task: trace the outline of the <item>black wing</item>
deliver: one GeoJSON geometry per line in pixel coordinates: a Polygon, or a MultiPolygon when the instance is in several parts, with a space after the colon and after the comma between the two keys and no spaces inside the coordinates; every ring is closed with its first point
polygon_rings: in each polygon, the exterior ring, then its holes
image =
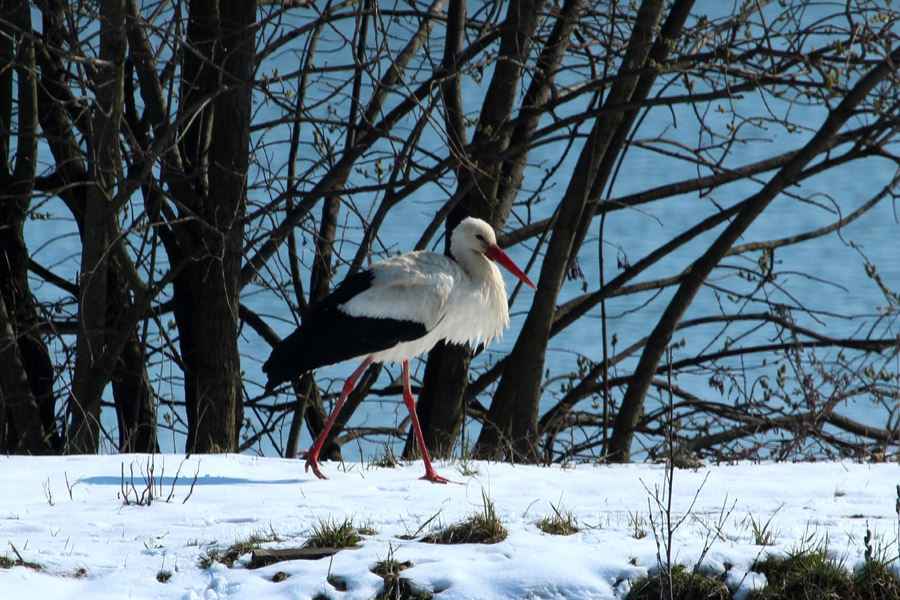
{"type": "Polygon", "coordinates": [[[346,279],[338,285],[332,293],[315,306],[309,317],[292,333],[276,345],[262,369],[268,376],[266,391],[270,391],[280,384],[315,369],[390,348],[400,342],[418,339],[427,333],[425,325],[417,322],[386,318],[355,317],[345,314],[338,307],[370,287],[375,275],[370,271],[363,271],[346,279]]]}

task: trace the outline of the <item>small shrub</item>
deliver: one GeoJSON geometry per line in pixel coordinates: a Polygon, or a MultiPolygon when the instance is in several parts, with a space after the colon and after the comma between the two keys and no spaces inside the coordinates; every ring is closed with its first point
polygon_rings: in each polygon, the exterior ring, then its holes
{"type": "MultiPolygon", "coordinates": [[[[187,459],[183,459],[176,472],[168,491],[164,485],[165,473],[165,459],[162,460],[158,475],[156,471],[156,456],[151,454],[147,458],[145,463],[137,462],[139,476],[137,482],[135,476],[135,460],[130,464],[128,477],[125,476],[124,463],[121,463],[121,475],[119,496],[125,506],[149,506],[155,501],[161,499],[167,503],[173,502],[176,486],[181,476],[181,471],[187,459]]],[[[187,495],[181,502],[185,504],[192,494],[198,479],[200,466],[198,461],[197,467],[187,495]]],[[[49,501],[49,489],[45,489],[49,501]]],[[[70,487],[69,491],[70,499],[72,494],[70,487]]]]}
{"type": "Polygon", "coordinates": [[[425,536],[422,541],[427,543],[450,544],[473,543],[493,544],[504,540],[507,536],[508,532],[497,514],[492,501],[487,496],[482,489],[483,505],[482,511],[474,513],[469,517],[436,533],[425,536]]]}

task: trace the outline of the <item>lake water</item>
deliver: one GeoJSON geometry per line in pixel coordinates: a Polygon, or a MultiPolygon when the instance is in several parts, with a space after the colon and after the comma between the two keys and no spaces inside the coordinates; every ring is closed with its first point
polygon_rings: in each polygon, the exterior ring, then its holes
{"type": "MultiPolygon", "coordinates": [[[[900,289],[898,207],[889,198],[854,223],[826,239],[777,250],[775,257],[785,270],[780,280],[791,292],[775,299],[824,313],[817,319],[795,312],[798,323],[836,338],[853,335],[875,322],[876,307],[885,305],[884,297],[864,270],[858,245],[893,290],[900,289]],[[855,317],[851,319],[832,318],[827,313],[855,317]]],[[[741,181],[717,190],[712,198],[692,196],[666,200],[611,214],[606,224],[603,249],[607,281],[619,272],[616,260],[627,259],[631,264],[716,209],[713,200],[727,206],[758,191],[761,182],[741,181]]],[[[838,207],[841,214],[849,213],[884,186],[896,169],[886,160],[870,159],[822,174],[802,183],[800,193],[814,192],[821,205],[838,207]]],[[[79,245],[72,221],[59,201],[49,201],[38,209],[54,218],[27,222],[26,239],[35,260],[73,282],[77,273],[79,245]]],[[[396,207],[380,231],[380,241],[393,252],[411,250],[447,195],[434,185],[396,207]]],[[[784,196],[777,198],[746,234],[742,242],[781,238],[832,222],[837,214],[784,196]]],[[[683,166],[636,147],[628,153],[609,196],[616,198],[693,176],[683,166]]],[[[673,291],[668,289],[651,301],[651,293],[609,300],[609,334],[617,336],[619,350],[648,334],[673,291]],[[643,300],[650,304],[636,312],[632,312],[643,300]]],[[[555,377],[575,370],[579,353],[595,361],[601,360],[599,308],[551,341],[545,368],[555,377]]],[[[652,139],[664,131],[674,140],[696,145],[698,137],[696,122],[685,108],[676,111],[656,110],[644,120],[636,139],[652,139]]],[[[768,142],[733,146],[725,164],[736,166],[802,145],[809,134],[786,132],[772,126],[758,133],[768,142]]],[[[262,315],[283,338],[293,329],[294,319],[282,298],[250,288],[242,301],[262,315]]],[[[367,400],[351,421],[351,426],[392,426],[407,415],[398,397],[367,400]]],[[[251,398],[259,393],[264,379],[259,367],[271,349],[247,327],[241,345],[246,385],[251,398]]],[[[698,238],[643,274],[639,282],[679,273],[717,234],[721,228],[698,238]]],[[[512,328],[475,362],[474,368],[509,351],[516,338],[532,298],[530,290],[521,291],[512,310],[512,328]]],[[[588,289],[595,290],[599,284],[599,218],[578,260],[588,289]]],[[[542,202],[532,207],[532,219],[549,217],[565,189],[577,152],[573,152],[571,161],[559,170],[542,202]]],[[[558,156],[558,148],[543,145],[532,154],[533,167],[524,187],[531,188],[558,156]]],[[[844,414],[874,426],[884,426],[886,415],[884,408],[861,402],[841,410],[844,414]]],[[[721,298],[706,288],[687,312],[686,319],[719,314],[721,298]]],[[[701,351],[712,328],[684,333],[688,345],[675,352],[676,361],[701,351]]],[[[319,380],[335,392],[355,365],[345,364],[320,371],[319,380]]],[[[169,362],[154,363],[151,375],[167,396],[177,398],[181,395],[164,381],[175,369],[169,362]]],[[[368,457],[381,449],[383,440],[365,440],[345,448],[346,458],[368,457]]],[[[733,110],[745,113],[759,109],[759,96],[747,94],[714,119],[730,119],[733,110]]],[[[823,108],[804,107],[798,118],[813,128],[827,115],[823,108]]],[[[468,79],[465,96],[468,107],[480,107],[484,89],[468,79]]],[[[276,67],[288,72],[297,58],[291,54],[277,55],[262,71],[276,67]]],[[[161,443],[166,451],[182,450],[183,437],[160,432],[161,443]]],[[[708,397],[708,375],[678,382],[708,397]]],[[[520,266],[528,261],[534,241],[508,252],[520,266]]],[[[560,303],[581,293],[582,281],[567,282],[560,296],[560,303]]],[[[34,290],[43,301],[56,301],[60,293],[54,286],[43,285],[34,290]]],[[[268,140],[289,140],[287,127],[264,132],[268,140]]],[[[386,385],[400,370],[390,364],[376,387],[386,385]]],[[[354,199],[362,215],[380,198],[354,199]]],[[[251,190],[251,199],[265,203],[270,197],[265,188],[251,190]]],[[[357,227],[357,217],[344,207],[340,221],[357,227]]],[[[437,133],[422,144],[439,150],[444,142],[437,133]]],[[[273,107],[261,105],[259,119],[279,116],[273,107]]],[[[541,409],[545,410],[554,403],[555,385],[550,387],[541,409]]],[[[731,272],[731,277],[716,282],[746,289],[731,272]]],[[[104,409],[104,422],[111,428],[116,423],[111,409],[104,409]]],[[[884,335],[898,335],[896,320],[884,326],[884,335]]],[[[637,356],[616,368],[625,373],[636,364],[637,356]]],[[[742,340],[749,345],[771,339],[760,335],[742,340]]],[[[726,261],[730,266],[748,264],[736,256],[726,261]]],[[[823,349],[817,355],[833,358],[836,351],[823,349]]],[[[896,358],[885,367],[900,373],[896,358]]],[[[414,364],[414,377],[422,372],[422,363],[414,364]]],[[[268,441],[259,450],[273,452],[268,441]]],[[[537,281],[539,263],[530,273],[537,281]]],[[[470,425],[467,434],[472,437],[477,430],[470,425]]],[[[716,279],[729,274],[717,269],[716,279]]],[[[772,174],[763,174],[759,180],[764,183],[772,174]]],[[[728,312],[738,309],[724,301],[728,312]]],[[[311,442],[306,435],[300,446],[311,442]]]]}

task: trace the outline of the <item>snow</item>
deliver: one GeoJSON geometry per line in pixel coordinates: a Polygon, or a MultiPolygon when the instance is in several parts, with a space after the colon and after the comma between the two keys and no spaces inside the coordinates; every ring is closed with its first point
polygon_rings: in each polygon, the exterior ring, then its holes
{"type": "MultiPolygon", "coordinates": [[[[479,462],[465,463],[474,475],[455,462],[437,462],[437,471],[459,483],[439,486],[419,479],[424,470],[420,462],[397,468],[373,468],[357,463],[322,463],[325,482],[305,473],[301,461],[238,455],[115,455],[107,456],[0,458],[0,556],[40,564],[40,571],[20,566],[0,570],[0,597],[39,600],[149,598],[192,600],[328,597],[334,599],[370,599],[382,590],[382,580],[369,569],[390,556],[414,564],[401,575],[441,599],[565,598],[602,599],[625,597],[632,581],[657,570],[657,538],[650,520],[659,525],[663,516],[657,497],[665,504],[664,466],[652,464],[555,466],[543,467],[479,462]],[[225,549],[254,535],[276,535],[279,541],[264,542],[265,549],[301,547],[319,521],[347,520],[376,530],[355,549],[341,551],[329,558],[283,562],[248,570],[249,553],[229,568],[219,563],[202,569],[198,559],[213,548],[225,549]],[[421,536],[483,510],[483,495],[488,496],[510,533],[498,544],[435,545],[420,541],[421,536]],[[572,512],[582,529],[569,537],[543,534],[534,523],[555,509],[572,512]],[[124,504],[122,480],[124,472],[131,502],[148,487],[142,475],[152,466],[157,496],[149,505],[124,504]],[[346,583],[347,591],[338,591],[327,582],[330,574],[346,583]],[[160,570],[172,573],[165,583],[156,580],[160,570]],[[276,583],[271,580],[279,571],[289,576],[276,583]],[[636,538],[635,529],[645,529],[647,536],[636,538]]],[[[898,464],[824,463],[741,464],[675,471],[671,514],[682,521],[673,537],[673,561],[693,566],[702,555],[702,571],[726,574],[726,583],[741,597],[765,584],[765,577],[750,570],[754,560],[765,552],[783,552],[827,541],[829,551],[851,569],[862,561],[867,526],[883,546],[896,549],[898,535],[897,488],[900,478],[898,464]],[[774,546],[755,545],[753,521],[775,535],[774,546]]]]}

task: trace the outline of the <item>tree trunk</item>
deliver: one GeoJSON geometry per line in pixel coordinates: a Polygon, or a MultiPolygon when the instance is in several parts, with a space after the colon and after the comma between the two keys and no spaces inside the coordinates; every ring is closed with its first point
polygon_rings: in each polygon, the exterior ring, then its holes
{"type": "MultiPolygon", "coordinates": [[[[512,455],[518,460],[536,461],[539,457],[538,419],[541,385],[547,346],[559,292],[576,250],[576,241],[582,225],[592,214],[590,201],[602,160],[609,150],[610,139],[624,118],[622,112],[613,112],[597,119],[573,170],[573,176],[559,206],[532,305],[499,384],[476,446],[476,452],[481,457],[497,459],[512,455]]],[[[616,81],[606,100],[607,106],[617,106],[630,100],[638,79],[635,71],[646,62],[664,6],[662,0],[651,0],[641,3],[626,54],[620,69],[621,78],[616,81]]]]}
{"type": "Polygon", "coordinates": [[[3,452],[19,454],[50,454],[53,450],[50,436],[44,426],[41,417],[40,408],[31,389],[25,367],[19,351],[13,320],[7,310],[5,300],[0,295],[0,408],[0,448],[3,452]]]}
{"type": "MultiPolygon", "coordinates": [[[[114,369],[111,381],[119,432],[119,452],[136,453],[159,453],[157,435],[157,413],[154,401],[155,396],[152,385],[146,370],[145,361],[146,356],[136,335],[132,335],[125,344],[114,369]]],[[[123,296],[117,296],[117,300],[123,296]]]]}
{"type": "MultiPolygon", "coordinates": [[[[0,452],[47,455],[59,447],[53,392],[53,369],[49,353],[37,330],[38,318],[27,275],[28,253],[24,238],[24,223],[34,188],[37,160],[37,134],[38,130],[35,50],[32,38],[10,30],[0,23],[0,64],[14,66],[0,71],[0,232],[0,452]],[[18,127],[12,128],[13,71],[16,77],[18,127]],[[13,129],[18,131],[13,172],[8,171],[13,129]]],[[[15,2],[0,2],[0,18],[25,32],[32,31],[29,2],[20,0],[15,2]]]]}
{"type": "Polygon", "coordinates": [[[203,245],[208,251],[175,278],[175,310],[185,371],[185,396],[189,429],[186,449],[190,452],[236,451],[243,417],[242,391],[238,339],[239,278],[241,265],[247,170],[249,163],[249,127],[252,99],[250,83],[254,66],[255,2],[223,3],[208,0],[191,3],[187,39],[193,51],[185,52],[181,107],[186,109],[212,93],[214,98],[184,132],[181,147],[185,170],[190,179],[191,197],[180,198],[190,212],[183,212],[189,222],[176,226],[187,229],[181,237],[203,245]]]}
{"type": "Polygon", "coordinates": [[[71,423],[67,451],[78,453],[96,453],[99,449],[101,396],[107,379],[98,373],[98,362],[104,351],[107,307],[107,275],[111,225],[116,216],[115,193],[122,180],[118,136],[124,101],[124,61],[125,57],[124,0],[103,0],[100,9],[100,59],[96,71],[95,109],[90,125],[92,135],[87,138],[89,180],[82,232],[82,252],[80,276],[78,330],[76,342],[75,370],[70,401],[71,423]]]}
{"type": "MultiPolygon", "coordinates": [[[[481,111],[478,129],[472,143],[487,144],[475,169],[461,174],[458,190],[465,195],[447,218],[445,253],[449,253],[450,232],[466,217],[475,216],[488,222],[496,229],[503,228],[511,203],[503,207],[496,202],[503,163],[489,158],[498,156],[509,146],[510,134],[496,135],[502,124],[510,118],[516,100],[522,74],[522,65],[527,63],[534,35],[544,3],[540,0],[518,0],[510,3],[502,29],[498,60],[481,111]]],[[[425,372],[425,384],[418,398],[417,411],[428,450],[436,457],[449,456],[465,417],[464,403],[471,349],[467,346],[439,344],[430,353],[425,372]]],[[[465,139],[456,77],[442,89],[446,104],[445,113],[451,143],[461,149],[465,139]]],[[[454,42],[445,49],[443,68],[453,69],[456,61],[455,52],[461,44],[461,32],[465,17],[464,3],[451,4],[449,34],[454,42]]],[[[413,456],[418,449],[411,430],[405,445],[404,456],[413,456]]]]}

